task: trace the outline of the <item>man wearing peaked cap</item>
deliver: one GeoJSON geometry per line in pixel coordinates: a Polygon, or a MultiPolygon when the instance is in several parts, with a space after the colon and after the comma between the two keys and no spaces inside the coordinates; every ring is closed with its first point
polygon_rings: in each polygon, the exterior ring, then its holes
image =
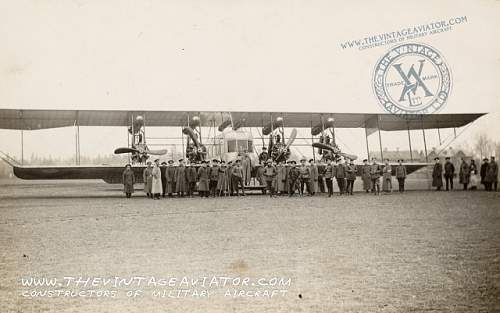
{"type": "Polygon", "coordinates": [[[442,177],[443,171],[443,167],[441,163],[440,164],[440,159],[439,157],[435,157],[434,160],[436,161],[434,166],[433,169],[432,175],[433,179],[432,184],[433,187],[436,187],[436,190],[440,191],[443,185],[442,177]]]}
{"type": "Polygon", "coordinates": [[[453,180],[455,173],[455,168],[453,164],[450,160],[450,157],[446,157],[445,160],[444,170],[444,174],[446,185],[446,190],[448,191],[450,188],[450,186],[452,191],[453,189],[453,180]]]}

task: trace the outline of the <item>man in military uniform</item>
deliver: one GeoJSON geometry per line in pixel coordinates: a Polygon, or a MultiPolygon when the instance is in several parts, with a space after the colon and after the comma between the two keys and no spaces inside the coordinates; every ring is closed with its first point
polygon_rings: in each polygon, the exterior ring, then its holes
{"type": "Polygon", "coordinates": [[[453,181],[455,173],[455,169],[454,164],[450,161],[450,157],[446,157],[445,160],[444,171],[444,175],[446,183],[446,191],[449,191],[449,189],[453,190],[453,181]]]}
{"type": "Polygon", "coordinates": [[[309,164],[311,175],[310,179],[311,189],[311,194],[314,195],[315,195],[318,190],[318,185],[319,173],[318,168],[314,160],[315,159],[310,159],[309,162],[310,166],[309,164]]]}
{"type": "Polygon", "coordinates": [[[167,187],[166,192],[170,198],[175,191],[176,187],[176,182],[175,178],[176,174],[176,166],[175,168],[174,163],[173,159],[168,161],[168,166],[166,170],[166,175],[167,187]]]}
{"type": "Polygon", "coordinates": [[[398,165],[396,168],[396,177],[398,181],[399,191],[400,192],[404,192],[405,190],[405,181],[407,174],[406,168],[403,164],[403,160],[401,159],[399,160],[398,161],[398,165]]]}
{"type": "Polygon", "coordinates": [[[302,196],[304,193],[304,188],[305,186],[310,197],[312,195],[310,183],[311,173],[310,167],[306,164],[307,160],[304,158],[302,159],[301,160],[301,165],[299,166],[300,176],[300,185],[299,194],[302,196]]]}
{"type": "Polygon", "coordinates": [[[484,158],[480,168],[480,170],[481,184],[484,186],[485,190],[488,190],[487,182],[485,181],[488,165],[489,158],[484,158]]]}
{"type": "Polygon", "coordinates": [[[183,198],[185,194],[187,189],[186,175],[185,170],[186,169],[183,158],[178,161],[178,165],[177,168],[175,172],[176,190],[178,196],[183,198]]]}
{"type": "Polygon", "coordinates": [[[268,159],[266,167],[264,169],[264,175],[266,182],[267,189],[270,193],[270,197],[274,197],[274,190],[275,180],[277,175],[277,171],[275,166],[273,166],[272,161],[268,159]]]}
{"type": "Polygon", "coordinates": [[[209,193],[210,173],[210,168],[207,167],[207,161],[201,161],[201,165],[198,170],[197,177],[198,175],[198,192],[201,198],[202,197],[209,197],[209,193]]]}
{"type": "Polygon", "coordinates": [[[356,179],[357,172],[357,168],[355,165],[353,160],[350,160],[349,164],[346,165],[346,182],[347,180],[346,193],[352,195],[353,195],[353,190],[354,182],[356,179]]]}
{"type": "Polygon", "coordinates": [[[489,185],[489,191],[497,191],[498,177],[498,166],[495,160],[495,156],[492,156],[489,163],[487,168],[485,180],[489,185]]]}
{"type": "Polygon", "coordinates": [[[434,188],[435,186],[437,191],[440,191],[443,185],[442,176],[443,171],[443,167],[438,156],[434,159],[435,160],[435,164],[433,168],[432,176],[433,180],[432,183],[432,185],[434,188]]]}
{"type": "Polygon", "coordinates": [[[236,192],[236,196],[239,196],[239,189],[241,186],[242,195],[245,196],[245,192],[243,182],[243,169],[241,165],[241,161],[236,159],[235,164],[235,165],[232,170],[232,184],[233,188],[236,192]]]}
{"type": "Polygon", "coordinates": [[[372,188],[371,175],[371,167],[369,163],[368,165],[368,159],[364,159],[363,162],[363,164],[361,168],[361,176],[363,183],[363,190],[367,191],[365,192],[368,193],[369,193],[372,188]]]}
{"type": "Polygon", "coordinates": [[[325,175],[326,166],[321,158],[318,162],[318,184],[319,190],[316,191],[319,192],[323,193],[325,192],[324,173],[325,175]]]}
{"type": "Polygon", "coordinates": [[[196,189],[197,175],[197,170],[194,164],[187,163],[186,168],[186,174],[187,190],[187,194],[189,197],[193,197],[195,189],[196,189]]]}
{"type": "Polygon", "coordinates": [[[152,191],[152,179],[153,181],[152,172],[153,170],[151,161],[149,161],[148,160],[147,165],[143,172],[144,190],[148,198],[153,198],[152,191]]]}
{"type": "MultiPolygon", "coordinates": [[[[300,176],[301,174],[299,169],[295,161],[290,161],[289,180],[289,185],[288,189],[290,198],[294,194],[297,189],[297,185],[299,184],[300,180],[300,176]]],[[[300,195],[300,190],[299,193],[300,195]]]]}
{"type": "Polygon", "coordinates": [[[379,195],[380,193],[380,183],[381,169],[378,163],[377,162],[376,158],[372,158],[372,164],[370,167],[370,175],[371,179],[372,191],[375,195],[379,195]]]}
{"type": "Polygon", "coordinates": [[[340,160],[336,166],[334,172],[337,182],[339,189],[339,195],[343,195],[345,191],[345,184],[346,172],[346,168],[344,164],[343,165],[343,160],[340,160]]]}
{"type": "Polygon", "coordinates": [[[164,198],[166,194],[167,181],[166,178],[167,163],[166,162],[162,162],[160,166],[161,175],[162,191],[162,197],[164,198]]]}
{"type": "Polygon", "coordinates": [[[217,194],[216,190],[217,186],[218,179],[219,173],[219,167],[217,158],[212,160],[212,165],[209,169],[209,172],[210,182],[209,184],[210,194],[214,198],[217,194]]]}
{"type": "Polygon", "coordinates": [[[325,167],[324,173],[324,177],[325,179],[328,192],[328,197],[331,197],[333,194],[333,182],[332,180],[334,176],[334,167],[331,159],[327,159],[327,163],[325,167]]]}
{"type": "Polygon", "coordinates": [[[391,193],[392,191],[392,167],[389,163],[389,159],[385,159],[385,164],[382,169],[382,180],[383,178],[382,186],[382,190],[386,193],[391,193]]]}

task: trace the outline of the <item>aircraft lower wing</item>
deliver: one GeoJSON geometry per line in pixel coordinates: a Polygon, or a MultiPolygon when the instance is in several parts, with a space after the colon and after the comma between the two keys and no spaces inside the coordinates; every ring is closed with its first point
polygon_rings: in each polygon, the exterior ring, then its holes
{"type": "MultiPolygon", "coordinates": [[[[75,179],[101,179],[110,184],[118,184],[122,182],[122,174],[124,170],[124,166],[110,166],[106,165],[98,166],[45,166],[41,167],[29,166],[23,166],[12,164],[15,177],[28,180],[52,180],[75,179]]],[[[431,164],[423,163],[411,163],[409,164],[405,164],[408,175],[431,164]]],[[[132,168],[135,174],[137,183],[143,182],[142,175],[145,166],[133,166],[132,168]]],[[[362,165],[357,165],[358,169],[358,176],[360,176],[362,165]]],[[[395,164],[391,164],[393,167],[392,175],[395,176],[395,164]]],[[[256,172],[258,166],[254,168],[253,175],[254,176],[256,172]]]]}

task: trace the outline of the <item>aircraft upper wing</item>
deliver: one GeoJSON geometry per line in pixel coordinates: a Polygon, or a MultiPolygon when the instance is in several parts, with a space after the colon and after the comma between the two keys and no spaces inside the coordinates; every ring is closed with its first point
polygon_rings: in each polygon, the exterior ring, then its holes
{"type": "Polygon", "coordinates": [[[244,127],[262,127],[279,117],[283,117],[284,127],[309,128],[331,117],[335,119],[335,127],[342,128],[379,128],[384,131],[391,131],[413,129],[451,128],[464,126],[480,117],[486,113],[434,114],[428,114],[413,116],[410,120],[391,114],[336,113],[318,112],[311,113],[293,112],[239,112],[191,111],[131,111],[109,110],[46,110],[0,109],[0,129],[13,129],[32,130],[62,127],[78,125],[83,126],[130,126],[134,117],[143,116],[147,126],[187,126],[188,121],[192,121],[193,117],[199,117],[201,126],[217,126],[225,120],[231,119],[235,122],[240,121],[244,127]]]}

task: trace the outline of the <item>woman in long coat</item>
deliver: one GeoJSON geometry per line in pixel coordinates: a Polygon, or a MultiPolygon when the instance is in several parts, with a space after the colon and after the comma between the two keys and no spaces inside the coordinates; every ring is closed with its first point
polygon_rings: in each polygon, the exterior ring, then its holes
{"type": "Polygon", "coordinates": [[[127,198],[130,198],[132,193],[134,192],[134,190],[135,176],[130,164],[127,164],[124,171],[122,175],[122,181],[124,185],[124,194],[125,192],[127,198]]]}
{"type": "Polygon", "coordinates": [[[158,165],[158,161],[155,161],[152,171],[152,191],[153,199],[160,199],[160,196],[162,192],[161,171],[158,165]]]}
{"type": "Polygon", "coordinates": [[[467,189],[470,179],[470,167],[465,160],[462,159],[462,162],[460,166],[459,175],[459,183],[464,185],[463,186],[464,190],[468,190],[467,189]]]}
{"type": "Polygon", "coordinates": [[[286,170],[282,162],[281,162],[277,165],[276,170],[277,168],[276,185],[276,189],[279,194],[284,194],[286,191],[285,186],[286,174],[286,170]]]}
{"type": "Polygon", "coordinates": [[[432,182],[432,186],[437,188],[437,190],[441,190],[441,189],[443,185],[442,175],[443,173],[443,167],[438,157],[436,157],[435,160],[436,162],[433,168],[432,176],[433,180],[432,182]]]}
{"type": "Polygon", "coordinates": [[[147,197],[152,197],[152,170],[151,163],[149,160],[147,163],[147,167],[145,168],[143,172],[144,192],[146,193],[147,197]]]}
{"type": "Polygon", "coordinates": [[[371,166],[367,163],[368,161],[369,160],[365,159],[363,160],[364,164],[362,167],[361,177],[363,182],[363,189],[368,193],[370,192],[371,188],[371,177],[370,173],[371,169],[371,166]]]}
{"type": "Polygon", "coordinates": [[[184,164],[184,160],[181,159],[177,168],[175,173],[176,191],[180,197],[184,197],[184,193],[187,191],[186,184],[186,175],[185,170],[186,168],[184,164]]]}

